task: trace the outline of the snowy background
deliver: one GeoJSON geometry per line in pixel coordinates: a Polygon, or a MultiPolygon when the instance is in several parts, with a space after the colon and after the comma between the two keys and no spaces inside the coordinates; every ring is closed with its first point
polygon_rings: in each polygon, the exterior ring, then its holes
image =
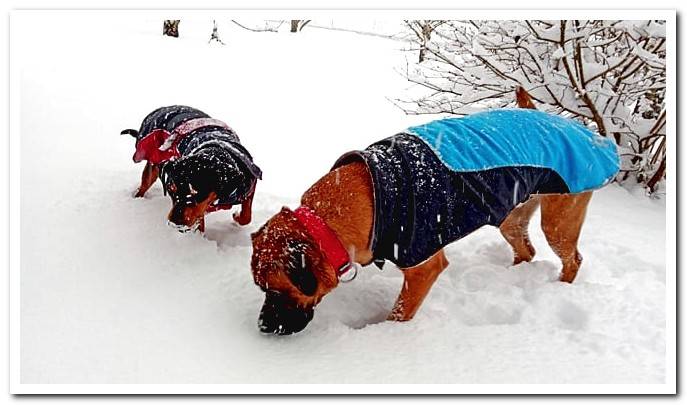
{"type": "MultiPolygon", "coordinates": [[[[535,262],[511,267],[511,250],[495,228],[484,228],[446,249],[451,266],[442,274],[414,320],[404,324],[385,322],[402,282],[402,275],[389,263],[382,272],[370,265],[354,282],[340,286],[318,306],[314,320],[302,333],[286,337],[262,336],[255,325],[264,294],[253,284],[249,267],[251,233],[284,204],[295,208],[302,192],[328,170],[338,156],[431,118],[405,115],[388,100],[415,92],[397,71],[417,58],[402,51],[406,43],[371,35],[309,27],[298,33],[255,33],[241,29],[224,18],[217,23],[225,46],[209,43],[212,19],[182,17],[179,39],[161,37],[162,19],[114,14],[89,15],[71,14],[14,17],[12,35],[17,37],[21,100],[21,336],[20,363],[21,383],[349,383],[664,383],[665,367],[665,203],[613,185],[594,194],[579,246],[585,260],[574,285],[557,283],[558,260],[546,243],[535,216],[530,231],[538,253],[535,262]],[[132,163],[133,139],[117,135],[122,128],[138,128],[143,117],[157,107],[179,103],[194,106],[232,125],[265,173],[254,202],[254,220],[248,227],[235,227],[226,211],[209,215],[207,234],[179,234],[165,224],[170,202],[156,183],[145,199],[131,199],[143,167],[132,163]]],[[[338,26],[388,34],[400,22],[342,22],[338,26]]]]}

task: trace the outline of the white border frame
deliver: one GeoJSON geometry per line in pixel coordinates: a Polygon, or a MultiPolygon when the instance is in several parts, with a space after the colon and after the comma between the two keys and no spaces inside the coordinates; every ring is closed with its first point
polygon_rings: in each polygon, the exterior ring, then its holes
{"type": "Polygon", "coordinates": [[[677,260],[676,251],[677,144],[676,119],[677,114],[676,49],[677,36],[675,10],[406,10],[307,10],[238,10],[190,10],[67,10],[63,11],[19,10],[10,13],[9,112],[10,123],[9,146],[9,254],[10,344],[9,353],[10,393],[15,394],[292,394],[302,393],[323,394],[531,394],[676,394],[676,322],[677,318],[676,283],[677,260]],[[20,85],[16,43],[12,34],[12,26],[24,16],[36,13],[94,13],[123,14],[132,13],[169,18],[175,14],[189,17],[230,15],[234,18],[241,17],[272,19],[287,19],[304,17],[369,18],[386,19],[401,18],[498,19],[549,19],[572,18],[591,19],[666,19],[667,51],[667,130],[669,135],[667,139],[666,232],[666,383],[646,385],[630,384],[581,384],[577,385],[555,384],[421,384],[413,385],[395,384],[167,384],[21,384],[20,379],[20,179],[20,85]]]}

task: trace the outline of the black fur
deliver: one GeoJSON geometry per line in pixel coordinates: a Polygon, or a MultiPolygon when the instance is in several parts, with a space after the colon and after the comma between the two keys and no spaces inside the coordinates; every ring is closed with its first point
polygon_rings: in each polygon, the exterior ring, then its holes
{"type": "Polygon", "coordinates": [[[313,296],[317,288],[317,280],[312,271],[310,264],[308,252],[309,248],[304,242],[296,241],[290,241],[288,245],[289,253],[289,261],[285,268],[285,272],[293,284],[304,294],[308,296],[313,296]]]}
{"type": "Polygon", "coordinates": [[[259,316],[258,325],[261,332],[265,333],[281,335],[287,335],[299,332],[304,329],[313,318],[314,314],[313,308],[299,308],[290,303],[282,294],[272,291],[268,291],[262,308],[259,316]]]}
{"type": "Polygon", "coordinates": [[[122,131],[121,131],[120,135],[129,135],[135,138],[138,138],[139,131],[132,129],[126,129],[122,131]]]}
{"type": "MultiPolygon", "coordinates": [[[[240,139],[231,129],[214,126],[208,126],[197,129],[186,136],[180,141],[177,147],[181,156],[175,160],[161,164],[160,176],[165,193],[169,193],[175,204],[182,201],[199,202],[207,198],[209,193],[214,191],[219,196],[219,202],[225,204],[238,204],[245,200],[261,175],[261,171],[253,162],[252,157],[240,143],[240,139]]],[[[121,133],[136,136],[137,142],[156,129],[163,129],[171,132],[180,125],[187,121],[198,118],[210,118],[207,114],[191,107],[178,105],[159,108],[151,113],[143,120],[140,130],[125,130],[121,133]]]]}

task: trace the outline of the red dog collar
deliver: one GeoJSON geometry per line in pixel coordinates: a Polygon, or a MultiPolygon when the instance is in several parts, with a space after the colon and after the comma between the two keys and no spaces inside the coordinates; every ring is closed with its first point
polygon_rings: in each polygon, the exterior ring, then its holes
{"type": "Polygon", "coordinates": [[[175,128],[171,133],[163,129],[156,129],[150,132],[137,143],[136,150],[132,160],[137,163],[145,159],[154,164],[158,164],[180,156],[177,146],[184,137],[195,130],[203,127],[214,126],[225,128],[231,130],[227,124],[219,120],[208,118],[200,118],[187,121],[175,128]]]}
{"type": "Polygon", "coordinates": [[[293,212],[297,219],[303,224],[310,235],[317,243],[326,260],[336,269],[338,277],[344,274],[350,269],[352,264],[348,253],[334,231],[328,226],[324,220],[308,207],[304,206],[300,206],[293,212]]]}

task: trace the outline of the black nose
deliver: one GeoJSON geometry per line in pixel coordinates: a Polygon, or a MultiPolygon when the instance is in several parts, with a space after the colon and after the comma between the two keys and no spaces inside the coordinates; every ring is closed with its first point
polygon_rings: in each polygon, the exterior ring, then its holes
{"type": "Polygon", "coordinates": [[[170,211],[168,215],[168,220],[173,223],[179,225],[183,224],[186,220],[184,210],[184,206],[180,204],[175,204],[170,211]]]}
{"type": "Polygon", "coordinates": [[[187,205],[176,203],[172,208],[169,213],[167,218],[168,220],[168,224],[175,228],[180,232],[186,232],[191,231],[196,229],[199,222],[189,223],[190,219],[186,215],[185,209],[187,205]]]}
{"type": "Polygon", "coordinates": [[[303,309],[291,305],[284,299],[281,296],[268,293],[259,315],[258,325],[261,332],[269,334],[283,335],[287,335],[299,332],[304,329],[313,318],[314,312],[312,308],[303,309]]]}

